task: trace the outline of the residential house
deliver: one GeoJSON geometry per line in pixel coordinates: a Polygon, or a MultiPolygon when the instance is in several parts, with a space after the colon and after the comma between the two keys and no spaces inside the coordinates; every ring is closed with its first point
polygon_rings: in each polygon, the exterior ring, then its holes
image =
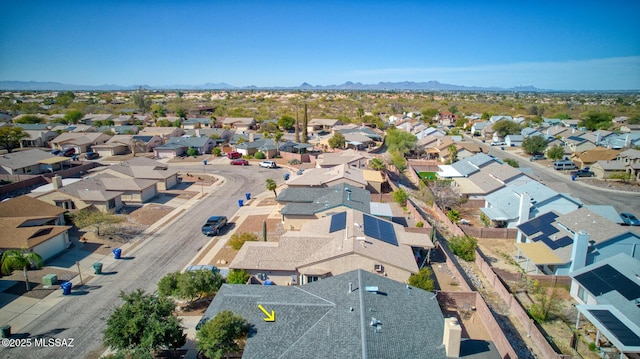
{"type": "Polygon", "coordinates": [[[445,127],[451,127],[455,126],[455,122],[458,120],[458,116],[452,113],[447,111],[443,111],[438,114],[438,117],[437,122],[441,125],[445,127]]]}
{"type": "Polygon", "coordinates": [[[208,137],[171,137],[165,144],[157,146],[153,149],[156,158],[173,158],[188,153],[188,149],[192,148],[196,149],[198,155],[206,154],[210,154],[212,150],[216,145],[216,142],[212,139],[208,137]]]}
{"type": "Polygon", "coordinates": [[[479,153],[471,157],[466,158],[449,165],[437,165],[440,170],[437,174],[439,178],[445,178],[466,177],[478,171],[484,166],[496,161],[494,158],[483,153],[479,153]]]}
{"type": "Polygon", "coordinates": [[[33,147],[49,147],[49,142],[59,134],[51,130],[51,126],[46,124],[18,124],[20,123],[14,125],[23,129],[30,137],[25,138],[20,141],[20,148],[33,147]]]}
{"type": "Polygon", "coordinates": [[[324,168],[331,167],[342,164],[347,164],[351,167],[360,168],[365,168],[372,157],[368,153],[364,152],[359,152],[352,149],[348,149],[340,152],[324,153],[319,155],[316,161],[316,167],[320,168],[324,168]]]}
{"type": "Polygon", "coordinates": [[[79,121],[82,124],[84,124],[92,127],[94,122],[99,121],[101,122],[104,121],[112,120],[116,117],[110,114],[87,114],[79,121]]]}
{"type": "Polygon", "coordinates": [[[72,227],[64,225],[64,214],[66,210],[56,206],[28,196],[21,196],[0,202],[0,240],[0,251],[9,250],[26,250],[37,253],[46,260],[68,248],[70,244],[68,231],[72,227]]]}
{"type": "Polygon", "coordinates": [[[521,147],[524,140],[524,137],[521,135],[508,135],[506,136],[505,137],[505,142],[506,146],[513,147],[521,147]]]}
{"type": "Polygon", "coordinates": [[[513,117],[511,116],[499,115],[495,115],[490,117],[489,122],[492,124],[494,124],[500,121],[506,120],[511,121],[513,121],[513,117]]]}
{"type": "Polygon", "coordinates": [[[212,122],[211,118],[189,118],[182,123],[182,128],[186,130],[191,130],[203,128],[211,128],[211,122],[212,122]]]}
{"type": "Polygon", "coordinates": [[[608,179],[612,178],[611,176],[616,174],[625,173],[627,169],[627,167],[624,162],[616,160],[606,161],[600,160],[595,163],[591,165],[590,170],[594,173],[596,178],[603,179],[608,179]]]}
{"type": "Polygon", "coordinates": [[[334,126],[338,125],[342,125],[341,121],[337,119],[311,119],[307,125],[307,132],[311,134],[311,133],[323,131],[328,132],[332,132],[334,126]]]}
{"type": "Polygon", "coordinates": [[[102,157],[108,157],[125,154],[130,152],[132,141],[132,135],[113,135],[106,143],[92,146],[92,151],[98,153],[102,157]]]}
{"type": "Polygon", "coordinates": [[[417,139],[419,140],[425,138],[429,136],[439,137],[443,137],[447,134],[441,129],[432,127],[427,127],[423,125],[416,128],[415,128],[413,132],[417,139]]]}
{"type": "Polygon", "coordinates": [[[518,225],[538,216],[553,210],[561,214],[565,214],[574,211],[582,206],[582,202],[578,199],[572,197],[567,194],[561,194],[536,181],[531,181],[524,183],[520,183],[516,185],[509,185],[490,194],[485,197],[485,207],[480,210],[493,222],[496,227],[514,228],[518,225]]]}
{"type": "Polygon", "coordinates": [[[569,153],[582,152],[596,148],[595,144],[582,137],[572,135],[566,138],[564,142],[565,142],[565,153],[569,153]]]}
{"type": "Polygon", "coordinates": [[[0,156],[0,174],[19,175],[35,175],[43,173],[50,173],[71,167],[70,158],[60,156],[56,156],[46,151],[38,149],[27,150],[9,153],[0,156]]]}
{"type": "Polygon", "coordinates": [[[105,143],[113,136],[97,132],[90,132],[80,133],[66,132],[68,133],[63,133],[51,141],[51,143],[55,149],[61,149],[74,148],[76,154],[91,152],[94,145],[100,145],[105,143]]]}
{"type": "Polygon", "coordinates": [[[618,254],[607,259],[587,266],[570,273],[572,281],[570,291],[571,295],[578,304],[574,307],[579,311],[576,325],[580,328],[585,318],[596,328],[596,347],[605,347],[608,352],[613,346],[619,353],[620,357],[634,357],[640,352],[640,308],[638,304],[640,300],[640,287],[638,283],[638,273],[640,273],[640,261],[625,254],[618,254]]]}
{"type": "Polygon", "coordinates": [[[97,132],[97,128],[93,126],[89,125],[81,124],[58,124],[60,125],[55,125],[52,129],[52,131],[59,133],[70,132],[74,133],[97,132]]]}
{"type": "Polygon", "coordinates": [[[578,128],[579,124],[582,121],[578,119],[563,119],[562,122],[563,125],[567,127],[570,127],[574,129],[578,128]]]}
{"type": "Polygon", "coordinates": [[[238,132],[248,131],[254,129],[256,125],[256,121],[255,118],[240,118],[228,117],[224,118],[222,122],[223,126],[227,126],[232,129],[234,129],[238,132]]]}
{"type": "Polygon", "coordinates": [[[110,120],[113,121],[114,127],[125,126],[131,125],[132,123],[132,116],[130,115],[119,115],[121,116],[114,117],[110,120]]]}
{"type": "Polygon", "coordinates": [[[471,127],[471,132],[472,136],[480,136],[482,135],[482,131],[484,127],[490,124],[490,122],[486,121],[483,121],[479,122],[475,122],[471,127]]]}
{"type": "Polygon", "coordinates": [[[56,176],[52,178],[52,191],[32,193],[33,197],[45,202],[52,204],[70,211],[80,210],[89,207],[93,207],[104,212],[111,211],[116,211],[123,207],[122,198],[122,192],[107,189],[100,179],[86,177],[81,180],[63,186],[63,182],[61,176],[56,176]]]}
{"type": "Polygon", "coordinates": [[[157,190],[160,191],[168,190],[178,184],[178,177],[179,171],[175,169],[170,169],[166,164],[144,157],[136,157],[118,164],[109,166],[101,172],[110,174],[116,177],[124,178],[137,179],[152,180],[157,182],[157,190]]]}
{"type": "Polygon", "coordinates": [[[571,154],[570,160],[576,164],[580,168],[590,167],[594,164],[599,161],[610,161],[616,159],[620,151],[599,147],[593,149],[576,153],[575,152],[571,154]]]}
{"type": "Polygon", "coordinates": [[[96,132],[103,132],[101,133],[109,132],[115,135],[126,134],[137,134],[140,130],[138,126],[136,125],[113,125],[111,126],[102,126],[96,129],[96,132]]]}
{"type": "Polygon", "coordinates": [[[590,142],[596,146],[600,145],[600,144],[614,134],[612,131],[600,130],[599,130],[592,132],[583,134],[581,137],[586,140],[590,142]]]}
{"type": "Polygon", "coordinates": [[[229,142],[234,135],[234,131],[221,128],[200,128],[196,129],[185,129],[185,136],[194,137],[200,137],[204,136],[209,137],[213,139],[218,143],[222,143],[229,142]]]}
{"type": "Polygon", "coordinates": [[[346,164],[331,167],[325,168],[314,168],[305,170],[302,174],[293,176],[287,181],[286,185],[290,188],[307,188],[328,187],[343,183],[351,187],[364,188],[368,190],[372,193],[380,193],[384,180],[380,172],[358,168],[353,168],[346,164]]]}
{"type": "Polygon", "coordinates": [[[165,142],[169,140],[169,138],[176,137],[180,137],[184,135],[184,130],[178,127],[145,127],[137,134],[143,136],[158,136],[165,142]]]}
{"type": "Polygon", "coordinates": [[[324,217],[328,215],[342,211],[347,208],[355,209],[368,214],[370,213],[370,203],[371,195],[367,190],[357,187],[352,187],[343,182],[330,187],[303,188],[297,187],[288,187],[281,191],[276,199],[281,207],[280,211],[284,228],[294,230],[299,230],[302,225],[309,221],[324,217]]]}
{"type": "MultiPolygon", "coordinates": [[[[451,357],[457,357],[460,350],[455,351],[453,347],[462,348],[473,341],[453,342],[443,345],[444,330],[451,327],[450,319],[445,320],[433,293],[407,286],[404,281],[396,281],[362,269],[358,269],[299,286],[271,286],[223,284],[203,316],[203,320],[213,318],[221,312],[228,311],[247,319],[253,331],[246,340],[242,357],[247,358],[421,358],[445,359],[448,353],[451,357]],[[274,321],[267,321],[259,310],[262,306],[276,315],[274,321]]],[[[450,338],[457,337],[447,333],[450,338]]]]}
{"type": "Polygon", "coordinates": [[[525,271],[529,272],[529,263],[533,264],[536,272],[540,271],[545,274],[566,275],[585,266],[602,261],[621,253],[627,254],[640,260],[640,254],[636,249],[640,244],[640,236],[638,232],[613,222],[586,208],[581,208],[565,214],[552,211],[518,225],[519,230],[517,247],[520,255],[526,257],[525,271]]]}
{"type": "Polygon", "coordinates": [[[620,153],[617,158],[618,161],[622,161],[625,165],[626,169],[626,172],[630,174],[631,178],[635,178],[636,180],[640,180],[640,150],[633,149],[629,149],[620,153]]]}
{"type": "MultiPolygon", "coordinates": [[[[488,195],[504,187],[508,184],[512,185],[525,183],[533,180],[521,171],[508,165],[500,163],[496,161],[492,161],[464,177],[453,177],[454,184],[453,185],[456,192],[468,199],[483,199],[488,195]]],[[[473,166],[465,166],[465,168],[472,169],[473,166]]]]}
{"type": "Polygon", "coordinates": [[[415,256],[418,251],[433,248],[433,244],[425,233],[407,232],[401,225],[352,209],[347,209],[329,216],[305,223],[299,231],[288,231],[280,237],[278,242],[246,242],[228,267],[232,269],[243,269],[254,275],[263,274],[276,285],[306,284],[327,276],[334,276],[358,269],[366,269],[395,280],[406,282],[411,274],[419,272],[415,256]]]}
{"type": "Polygon", "coordinates": [[[634,132],[636,133],[613,134],[600,141],[600,146],[612,149],[623,149],[634,148],[640,145],[640,132],[634,132]]]}

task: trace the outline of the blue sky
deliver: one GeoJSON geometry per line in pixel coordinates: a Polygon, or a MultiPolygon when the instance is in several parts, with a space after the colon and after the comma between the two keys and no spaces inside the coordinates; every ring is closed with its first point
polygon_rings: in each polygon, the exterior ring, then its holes
{"type": "Polygon", "coordinates": [[[0,8],[0,80],[29,81],[49,81],[86,85],[192,85],[223,82],[237,86],[297,86],[305,82],[315,85],[339,84],[349,81],[371,84],[383,81],[430,81],[469,86],[529,86],[559,90],[640,90],[640,1],[545,1],[303,1],[118,1],[1,1],[0,8]]]}

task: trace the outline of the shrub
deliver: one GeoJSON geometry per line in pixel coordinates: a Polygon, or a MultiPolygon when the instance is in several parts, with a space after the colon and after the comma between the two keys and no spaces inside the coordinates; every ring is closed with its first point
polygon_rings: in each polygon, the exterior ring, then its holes
{"type": "Polygon", "coordinates": [[[477,241],[475,238],[468,235],[462,236],[455,236],[450,239],[448,243],[449,247],[455,255],[466,261],[473,261],[475,258],[475,250],[477,246],[477,241]]]}
{"type": "Polygon", "coordinates": [[[297,159],[292,159],[288,161],[288,164],[291,165],[300,165],[301,163],[301,161],[297,159]]]}
{"type": "Polygon", "coordinates": [[[258,151],[260,152],[256,152],[253,157],[256,159],[265,159],[266,157],[266,155],[262,152],[258,151]]]}
{"type": "Polygon", "coordinates": [[[196,148],[190,147],[187,151],[187,155],[193,157],[197,157],[198,155],[198,150],[196,148]]]}
{"type": "Polygon", "coordinates": [[[221,156],[222,152],[221,148],[219,147],[214,147],[212,150],[212,154],[217,157],[221,156]]]}
{"type": "MultiPolygon", "coordinates": [[[[506,159],[503,161],[512,167],[517,168],[519,168],[519,162],[513,159],[506,159]]],[[[538,137],[540,136],[536,136],[534,137],[538,137]]]]}
{"type": "Polygon", "coordinates": [[[432,291],[434,288],[433,271],[428,267],[424,267],[416,274],[412,274],[409,279],[408,284],[414,287],[422,289],[429,291],[432,291]]]}
{"type": "Polygon", "coordinates": [[[457,223],[460,218],[460,216],[459,211],[455,210],[456,209],[452,209],[448,211],[447,211],[446,215],[451,222],[455,224],[456,223],[457,223]]]}
{"type": "Polygon", "coordinates": [[[420,228],[424,227],[424,223],[421,221],[420,221],[416,223],[416,227],[420,228]]]}
{"type": "Polygon", "coordinates": [[[246,241],[257,241],[258,239],[256,234],[255,233],[247,232],[242,232],[240,233],[234,233],[230,238],[228,243],[233,249],[238,250],[241,248],[246,241]]]}
{"type": "Polygon", "coordinates": [[[406,203],[409,198],[409,194],[401,188],[400,188],[393,192],[393,197],[394,201],[401,205],[402,207],[406,207],[406,203]]]}
{"type": "Polygon", "coordinates": [[[595,352],[597,350],[597,346],[595,342],[590,342],[589,345],[589,350],[593,352],[595,352]]]}
{"type": "Polygon", "coordinates": [[[234,269],[231,269],[228,276],[227,281],[230,284],[246,284],[249,279],[250,275],[251,274],[242,269],[238,270],[234,269]]]}

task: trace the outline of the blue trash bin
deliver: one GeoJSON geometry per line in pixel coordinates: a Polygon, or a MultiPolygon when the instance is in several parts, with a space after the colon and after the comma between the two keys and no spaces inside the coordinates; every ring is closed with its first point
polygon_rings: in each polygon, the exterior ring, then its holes
{"type": "Polygon", "coordinates": [[[241,207],[243,206],[243,203],[244,201],[240,199],[239,201],[238,199],[238,206],[241,207]]]}
{"type": "Polygon", "coordinates": [[[246,193],[245,196],[247,201],[250,200],[251,196],[251,194],[250,193],[246,193]]]}
{"type": "Polygon", "coordinates": [[[119,248],[117,248],[112,251],[114,255],[115,260],[116,259],[120,259],[121,258],[121,254],[122,250],[119,248]]]}
{"type": "Polygon", "coordinates": [[[71,293],[72,283],[70,282],[63,282],[61,285],[61,287],[63,291],[63,295],[68,295],[71,293]]]}
{"type": "Polygon", "coordinates": [[[203,160],[203,165],[205,165],[206,166],[208,162],[206,161],[208,160],[203,160]]]}
{"type": "Polygon", "coordinates": [[[573,176],[571,176],[572,181],[575,181],[576,177],[574,174],[573,176]]]}
{"type": "Polygon", "coordinates": [[[285,175],[284,173],[284,180],[288,180],[290,176],[287,172],[285,175]]]}

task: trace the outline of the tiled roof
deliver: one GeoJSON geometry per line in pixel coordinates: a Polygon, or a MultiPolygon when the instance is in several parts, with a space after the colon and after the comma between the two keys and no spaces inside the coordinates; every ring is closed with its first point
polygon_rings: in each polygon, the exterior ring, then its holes
{"type": "Polygon", "coordinates": [[[43,201],[24,195],[9,200],[0,202],[0,217],[20,217],[43,216],[58,216],[66,211],[66,210],[43,201]]]}
{"type": "Polygon", "coordinates": [[[211,318],[223,310],[230,310],[246,319],[253,326],[253,334],[248,337],[243,354],[244,358],[423,358],[445,359],[445,351],[442,345],[444,326],[444,318],[436,300],[432,299],[433,293],[415,288],[407,288],[406,284],[361,270],[357,270],[301,286],[223,285],[203,316],[211,318]],[[276,322],[265,322],[263,314],[258,307],[259,303],[268,311],[275,310],[276,322]],[[373,318],[380,321],[380,329],[370,325],[373,318]],[[366,287],[378,287],[378,292],[368,292],[366,287]],[[353,290],[349,291],[350,284],[353,290]]]}

